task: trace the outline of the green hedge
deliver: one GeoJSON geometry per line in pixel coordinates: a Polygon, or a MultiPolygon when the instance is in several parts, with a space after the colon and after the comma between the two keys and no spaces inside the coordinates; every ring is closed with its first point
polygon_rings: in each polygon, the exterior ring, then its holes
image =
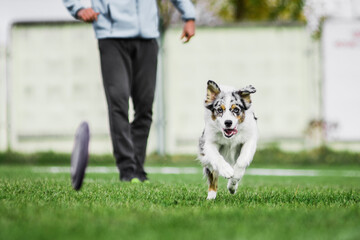
{"type": "MultiPolygon", "coordinates": [[[[15,164],[36,165],[70,165],[71,153],[61,153],[49,151],[50,152],[25,153],[16,152],[10,151],[0,152],[0,164],[11,164],[17,165],[15,164]]],[[[95,165],[114,164],[113,156],[109,155],[91,155],[89,161],[90,163],[95,165]]]]}
{"type": "Polygon", "coordinates": [[[270,165],[274,164],[297,165],[360,165],[360,153],[356,152],[342,151],[336,151],[329,148],[325,146],[310,151],[290,152],[285,152],[276,147],[264,149],[257,151],[254,158],[253,163],[258,164],[270,165]]]}
{"type": "MultiPolygon", "coordinates": [[[[311,151],[287,152],[281,150],[275,147],[270,147],[272,148],[261,149],[256,152],[252,165],[360,165],[360,153],[344,151],[335,151],[326,147],[321,147],[311,151]]],[[[40,165],[69,165],[70,161],[71,155],[67,153],[43,152],[34,153],[30,154],[9,151],[5,152],[0,152],[0,164],[17,164],[40,165]]],[[[152,164],[173,165],[171,164],[182,165],[193,165],[198,164],[195,155],[183,155],[161,156],[156,154],[152,154],[147,157],[147,163],[152,164]]],[[[90,165],[114,165],[114,160],[113,156],[108,154],[109,155],[91,155],[89,161],[90,165]]]]}

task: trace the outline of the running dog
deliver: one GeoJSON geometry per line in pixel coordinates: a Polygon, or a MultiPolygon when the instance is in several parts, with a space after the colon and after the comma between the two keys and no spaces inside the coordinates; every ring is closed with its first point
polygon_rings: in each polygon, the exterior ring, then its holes
{"type": "Polygon", "coordinates": [[[227,188],[231,194],[235,194],[239,183],[243,176],[246,168],[251,162],[255,153],[257,145],[257,138],[258,138],[256,118],[251,108],[251,100],[250,95],[256,92],[256,89],[250,85],[239,90],[226,86],[219,87],[214,81],[209,80],[207,84],[207,92],[205,102],[205,127],[199,142],[199,153],[198,157],[204,168],[204,173],[207,177],[209,186],[207,200],[216,198],[218,183],[218,177],[221,176],[228,179],[227,188]]]}

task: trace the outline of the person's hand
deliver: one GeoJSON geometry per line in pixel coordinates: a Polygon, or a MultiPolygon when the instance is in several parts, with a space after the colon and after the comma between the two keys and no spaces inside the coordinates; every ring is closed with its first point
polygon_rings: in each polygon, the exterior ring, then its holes
{"type": "Polygon", "coordinates": [[[195,21],[193,20],[189,20],[185,22],[185,23],[181,37],[181,39],[184,39],[183,43],[185,43],[189,42],[191,38],[195,35],[195,21]]]}
{"type": "Polygon", "coordinates": [[[81,20],[85,22],[89,22],[90,23],[94,21],[97,21],[99,13],[95,12],[92,8],[85,8],[80,10],[79,10],[77,14],[77,17],[81,20]]]}

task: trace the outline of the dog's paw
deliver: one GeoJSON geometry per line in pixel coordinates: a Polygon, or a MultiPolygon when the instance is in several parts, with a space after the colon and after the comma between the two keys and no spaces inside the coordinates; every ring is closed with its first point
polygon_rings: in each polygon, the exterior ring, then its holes
{"type": "Polygon", "coordinates": [[[235,180],[240,181],[243,177],[245,173],[246,167],[241,167],[237,165],[235,165],[234,168],[234,174],[233,179],[237,179],[235,180]]]}
{"type": "Polygon", "coordinates": [[[232,167],[226,162],[223,163],[223,164],[219,166],[218,171],[219,169],[219,175],[224,177],[228,179],[232,177],[233,177],[234,173],[234,171],[232,167]]]}
{"type": "Polygon", "coordinates": [[[213,191],[209,191],[208,193],[207,200],[214,200],[216,197],[217,192],[213,191]]]}
{"type": "Polygon", "coordinates": [[[235,179],[229,179],[227,186],[227,188],[231,194],[235,194],[237,190],[239,181],[235,179]]]}

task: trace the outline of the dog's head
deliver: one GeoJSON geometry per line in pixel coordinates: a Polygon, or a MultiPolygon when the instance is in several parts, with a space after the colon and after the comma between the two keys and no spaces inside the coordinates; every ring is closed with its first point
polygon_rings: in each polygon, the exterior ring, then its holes
{"type": "Polygon", "coordinates": [[[245,111],[249,109],[251,105],[251,101],[250,94],[255,93],[256,89],[250,85],[246,87],[239,90],[231,90],[227,89],[223,91],[214,81],[209,80],[207,84],[207,93],[205,103],[205,107],[211,111],[211,117],[213,121],[215,121],[216,125],[222,132],[224,137],[230,138],[237,134],[238,130],[237,129],[238,125],[244,121],[245,117],[245,111]]]}

